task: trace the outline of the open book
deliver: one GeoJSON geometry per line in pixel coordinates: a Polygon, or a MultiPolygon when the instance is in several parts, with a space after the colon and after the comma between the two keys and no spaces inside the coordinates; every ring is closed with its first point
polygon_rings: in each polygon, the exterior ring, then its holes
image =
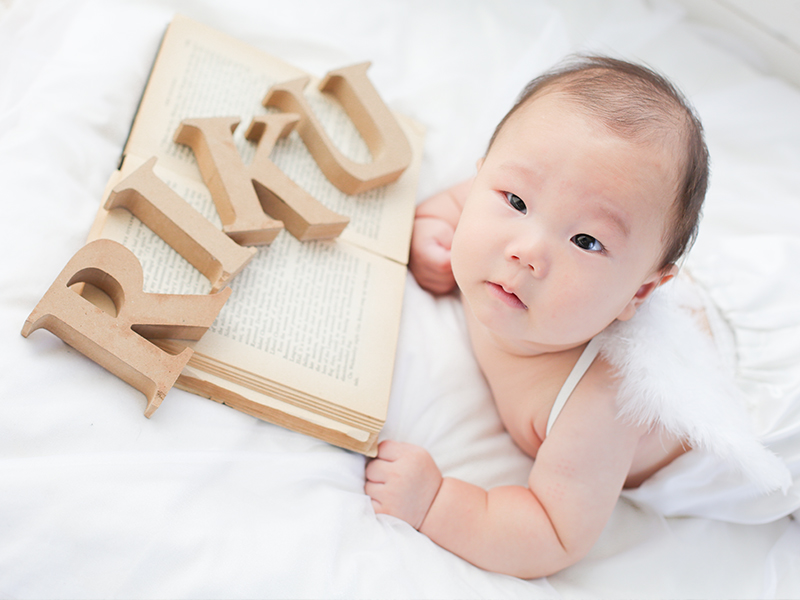
{"type": "MultiPolygon", "coordinates": [[[[285,229],[268,245],[259,246],[254,257],[230,283],[232,294],[212,326],[198,342],[158,341],[163,348],[175,352],[188,345],[195,351],[176,383],[178,387],[215,400],[252,415],[367,455],[375,455],[378,434],[386,418],[398,333],[423,136],[422,129],[408,118],[396,117],[412,148],[412,163],[395,182],[353,196],[341,192],[325,177],[296,131],[277,142],[269,157],[281,170],[326,207],[350,219],[346,229],[334,240],[300,242],[285,229]]],[[[244,138],[245,126],[253,116],[270,112],[260,104],[272,84],[307,74],[290,65],[187,18],[176,16],[165,34],[119,166],[107,185],[106,198],[114,186],[155,155],[155,174],[217,227],[222,224],[191,149],[172,140],[182,118],[236,116],[242,121],[233,138],[245,164],[253,158],[255,145],[244,138]]],[[[89,238],[110,238],[128,247],[144,266],[144,291],[177,294],[206,294],[212,289],[208,279],[133,215],[123,209],[100,209],[89,238]]],[[[329,136],[343,154],[353,161],[370,162],[370,150],[340,104],[317,90],[313,80],[304,93],[329,136]]]]}

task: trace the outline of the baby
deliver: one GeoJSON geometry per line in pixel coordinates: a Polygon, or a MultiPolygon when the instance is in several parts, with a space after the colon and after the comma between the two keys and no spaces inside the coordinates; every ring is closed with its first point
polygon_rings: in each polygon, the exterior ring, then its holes
{"type": "Polygon", "coordinates": [[[440,295],[459,287],[463,300],[473,351],[489,385],[505,428],[522,451],[536,459],[526,486],[508,486],[488,490],[442,475],[427,450],[409,444],[383,440],[377,457],[367,464],[365,489],[377,513],[398,516],[448,550],[485,569],[528,578],[546,576],[577,562],[589,551],[606,525],[623,487],[635,487],[689,449],[686,441],[658,427],[637,425],[618,418],[618,376],[591,341],[612,323],[631,319],[651,294],[677,273],[676,263],[693,243],[708,179],[708,158],[701,125],[688,104],[669,82],[646,68],[610,58],[594,57],[579,59],[533,80],[498,126],[473,178],[429,199],[417,208],[409,267],[422,287],[440,295]]]}

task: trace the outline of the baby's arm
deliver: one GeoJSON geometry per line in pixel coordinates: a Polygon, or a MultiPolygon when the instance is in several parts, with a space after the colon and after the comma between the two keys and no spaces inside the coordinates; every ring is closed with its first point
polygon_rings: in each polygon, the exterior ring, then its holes
{"type": "Polygon", "coordinates": [[[471,179],[459,184],[424,201],[417,207],[412,236],[409,267],[421,287],[435,294],[447,294],[455,288],[455,284],[450,263],[450,252],[453,236],[471,185],[471,179]]]}
{"type": "Polygon", "coordinates": [[[442,477],[428,453],[418,447],[394,442],[382,442],[378,457],[368,465],[366,491],[372,498],[376,512],[391,514],[405,520],[443,547],[484,569],[529,578],[549,575],[575,563],[587,553],[601,533],[617,501],[630,467],[642,430],[617,422],[613,402],[581,402],[573,395],[552,432],[541,446],[526,486],[506,486],[487,490],[459,480],[442,477]]]}

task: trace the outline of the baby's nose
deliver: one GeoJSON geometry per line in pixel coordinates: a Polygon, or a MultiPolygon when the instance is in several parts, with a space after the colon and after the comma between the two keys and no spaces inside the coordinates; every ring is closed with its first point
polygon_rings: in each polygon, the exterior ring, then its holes
{"type": "Polygon", "coordinates": [[[527,269],[530,273],[537,277],[543,277],[546,273],[548,264],[546,246],[543,239],[534,239],[526,238],[509,244],[507,251],[507,259],[518,264],[522,267],[527,269]]]}

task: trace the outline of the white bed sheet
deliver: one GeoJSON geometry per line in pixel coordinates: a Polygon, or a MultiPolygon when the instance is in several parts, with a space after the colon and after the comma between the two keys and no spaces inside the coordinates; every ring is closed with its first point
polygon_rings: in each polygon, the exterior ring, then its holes
{"type": "MultiPolygon", "coordinates": [[[[713,179],[698,251],[698,267],[736,279],[738,260],[781,278],[798,278],[790,265],[775,272],[774,245],[790,256],[800,243],[800,91],[756,71],[745,62],[752,53],[738,40],[707,42],[674,5],[636,0],[547,2],[535,0],[476,1],[295,0],[291,2],[154,0],[7,0],[0,4],[0,191],[5,217],[0,315],[0,598],[559,598],[737,598],[800,597],[800,526],[786,508],[767,508],[763,524],[744,524],[749,508],[738,504],[718,515],[711,495],[672,509],[677,516],[662,516],[634,499],[621,500],[599,542],[585,561],[550,578],[527,581],[482,571],[445,551],[399,520],[375,516],[363,491],[364,458],[257,420],[189,393],[173,390],[150,421],[143,417],[144,397],[45,331],[21,338],[22,323],[71,256],[83,245],[108,176],[114,169],[163,29],[175,11],[183,12],[319,75],[334,67],[372,59],[371,77],[390,106],[421,121],[428,129],[419,193],[421,199],[471,174],[494,125],[525,81],[569,52],[588,49],[648,62],[675,80],[697,105],[705,124],[713,160],[713,179]]],[[[446,473],[487,486],[524,482],[530,463],[504,433],[466,343],[460,307],[454,298],[432,299],[409,278],[393,396],[384,436],[425,444],[446,473]]],[[[798,458],[796,403],[800,388],[797,324],[790,316],[772,325],[780,352],[764,352],[759,368],[764,392],[782,401],[763,426],[794,465],[798,458]]]]}

